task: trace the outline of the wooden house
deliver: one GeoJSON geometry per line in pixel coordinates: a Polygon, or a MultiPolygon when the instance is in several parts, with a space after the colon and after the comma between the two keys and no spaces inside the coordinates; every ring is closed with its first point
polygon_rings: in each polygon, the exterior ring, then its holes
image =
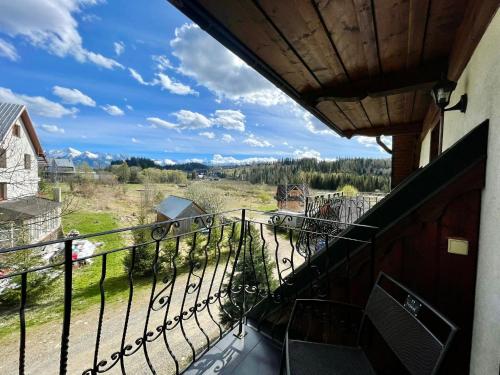
{"type": "Polygon", "coordinates": [[[276,197],[278,208],[281,210],[288,210],[296,212],[304,212],[306,200],[306,198],[309,194],[309,190],[307,184],[284,184],[279,186],[278,184],[275,199],[276,197]]]}
{"type": "Polygon", "coordinates": [[[198,225],[194,220],[188,218],[206,214],[204,210],[194,202],[188,199],[170,195],[161,202],[156,208],[157,218],[157,222],[170,221],[168,220],[178,221],[179,225],[174,228],[176,234],[181,234],[186,233],[192,230],[193,226],[198,225]]]}

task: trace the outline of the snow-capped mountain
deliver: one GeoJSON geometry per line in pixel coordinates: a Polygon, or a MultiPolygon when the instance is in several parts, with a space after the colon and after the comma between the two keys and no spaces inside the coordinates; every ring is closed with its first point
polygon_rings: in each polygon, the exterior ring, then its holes
{"type": "Polygon", "coordinates": [[[75,164],[78,165],[84,162],[88,163],[92,167],[104,167],[110,164],[112,160],[126,159],[128,157],[126,155],[118,154],[114,155],[114,154],[86,151],[81,151],[71,147],[60,150],[51,150],[46,153],[47,158],[67,158],[72,159],[75,164]]]}

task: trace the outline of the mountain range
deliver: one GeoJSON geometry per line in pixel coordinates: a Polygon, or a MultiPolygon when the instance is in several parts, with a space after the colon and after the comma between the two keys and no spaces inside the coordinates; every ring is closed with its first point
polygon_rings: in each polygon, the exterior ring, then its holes
{"type": "Polygon", "coordinates": [[[47,158],[67,158],[72,159],[75,165],[79,165],[85,162],[93,168],[102,168],[110,165],[111,161],[114,160],[126,159],[129,156],[121,154],[115,154],[103,153],[87,151],[81,151],[71,147],[66,148],[58,150],[51,150],[46,153],[47,158]]]}

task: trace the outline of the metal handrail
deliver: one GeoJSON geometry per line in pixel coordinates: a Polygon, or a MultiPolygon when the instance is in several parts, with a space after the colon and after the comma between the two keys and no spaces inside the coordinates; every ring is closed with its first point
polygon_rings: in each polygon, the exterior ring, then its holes
{"type": "MultiPolygon", "coordinates": [[[[126,372],[125,358],[142,351],[150,372],[156,373],[156,364],[149,352],[151,342],[162,339],[178,374],[184,370],[185,365],[179,358],[187,356],[191,364],[205,353],[233,327],[238,326],[241,335],[245,316],[265,299],[277,305],[283,304],[288,297],[283,293],[288,288],[293,288],[295,272],[300,267],[311,267],[311,258],[326,249],[317,246],[323,238],[327,244],[339,239],[354,241],[364,244],[371,242],[364,239],[350,238],[328,231],[331,226],[358,227],[370,230],[377,230],[372,226],[352,224],[320,218],[301,217],[318,225],[314,228],[288,225],[286,216],[264,211],[240,209],[119,229],[4,249],[0,254],[4,258],[22,251],[35,251],[59,243],[64,244],[61,260],[24,269],[15,269],[0,276],[2,283],[18,282],[19,304],[19,373],[24,374],[26,351],[26,305],[30,300],[29,276],[63,267],[60,276],[64,284],[63,317],[59,364],[59,374],[68,373],[68,363],[75,266],[93,259],[101,259],[101,275],[99,283],[100,303],[93,362],[82,374],[87,375],[106,372],[117,367],[126,372]],[[105,323],[103,318],[106,307],[105,281],[110,277],[107,267],[109,255],[118,253],[129,254],[125,281],[129,290],[119,348],[104,359],[101,347],[102,335],[105,323]],[[134,296],[135,283],[141,262],[137,261],[147,253],[153,256],[147,268],[151,291],[145,314],[143,334],[131,342],[127,335],[134,296]],[[144,230],[150,237],[141,242],[73,259],[73,245],[75,241],[96,239],[107,235],[144,230]],[[185,341],[190,353],[179,354],[169,342],[170,335],[178,335],[185,341]],[[202,335],[202,341],[194,341],[186,326],[190,320],[202,335]],[[170,255],[165,270],[161,270],[163,254],[170,245],[170,255]],[[266,223],[247,216],[250,212],[270,217],[266,223]],[[153,328],[150,322],[163,315],[162,323],[153,328]],[[181,224],[188,222],[195,228],[183,231],[181,224]],[[307,238],[307,246],[298,242],[300,238],[307,238]],[[180,276],[185,284],[179,289],[180,276]]],[[[327,270],[314,269],[318,281],[329,282],[325,277],[327,270]]]]}

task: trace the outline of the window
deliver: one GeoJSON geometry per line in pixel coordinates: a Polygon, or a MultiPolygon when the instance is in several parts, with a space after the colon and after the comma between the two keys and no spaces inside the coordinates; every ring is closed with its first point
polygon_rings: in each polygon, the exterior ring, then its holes
{"type": "Polygon", "coordinates": [[[6,200],[7,198],[7,184],[5,183],[0,183],[0,200],[6,200]]]}
{"type": "Polygon", "coordinates": [[[20,125],[16,125],[18,124],[14,125],[13,130],[13,135],[17,137],[20,137],[21,136],[21,132],[20,125]]]}
{"type": "Polygon", "coordinates": [[[25,154],[24,157],[24,168],[27,169],[31,169],[31,155],[29,154],[25,154]]]}
{"type": "Polygon", "coordinates": [[[7,168],[7,157],[6,152],[8,152],[4,149],[0,148],[0,168],[7,168]]]}

